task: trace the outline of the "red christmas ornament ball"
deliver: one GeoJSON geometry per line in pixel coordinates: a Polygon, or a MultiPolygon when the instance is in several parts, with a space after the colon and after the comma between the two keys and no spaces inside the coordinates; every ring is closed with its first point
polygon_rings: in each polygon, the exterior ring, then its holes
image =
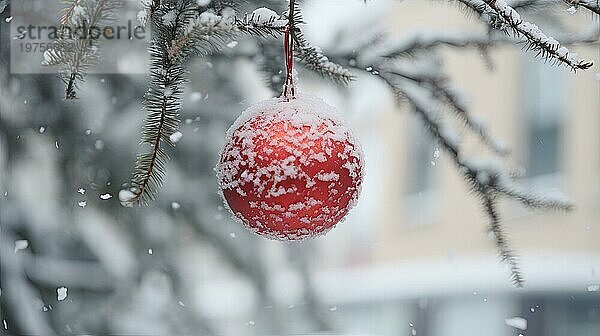
{"type": "Polygon", "coordinates": [[[227,132],[226,142],[215,170],[221,191],[226,204],[237,219],[253,232],[269,238],[283,240],[300,240],[326,233],[345,217],[358,200],[362,182],[364,161],[359,143],[338,115],[336,109],[315,96],[303,94],[292,99],[274,98],[257,104],[244,111],[227,132]]]}

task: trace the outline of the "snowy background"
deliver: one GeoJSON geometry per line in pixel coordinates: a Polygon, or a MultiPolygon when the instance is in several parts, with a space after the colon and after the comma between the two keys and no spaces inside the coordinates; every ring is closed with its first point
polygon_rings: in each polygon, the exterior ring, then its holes
{"type": "MultiPolygon", "coordinates": [[[[477,202],[450,161],[430,139],[409,109],[398,109],[388,89],[374,77],[363,73],[345,89],[300,69],[301,90],[321,96],[344,113],[363,144],[366,160],[366,176],[361,200],[348,219],[325,236],[302,243],[278,243],[252,235],[233,221],[221,205],[213,169],[227,129],[242,110],[252,104],[280,93],[272,90],[281,86],[280,76],[266,76],[262,70],[283,65],[283,52],[266,56],[252,39],[230,44],[222,54],[193,61],[182,114],[181,137],[171,155],[166,182],[158,200],[143,208],[128,209],[119,205],[118,192],[130,176],[143,119],[140,100],[146,88],[146,76],[137,74],[90,74],[75,102],[62,101],[62,83],[53,75],[13,75],[9,74],[10,14],[2,13],[0,24],[0,267],[1,334],[26,335],[302,335],[306,334],[447,336],[462,335],[592,336],[600,334],[600,93],[598,45],[576,48],[580,55],[597,63],[591,70],[575,73],[546,63],[509,44],[491,50],[488,60],[476,49],[443,49],[443,61],[455,87],[463,93],[471,108],[512,151],[507,161],[523,168],[525,186],[571,196],[578,208],[572,213],[532,213],[508,201],[500,207],[515,249],[519,253],[526,282],[524,289],[514,289],[486,231],[487,222],[477,202]]],[[[388,1],[313,0],[304,2],[305,37],[328,52],[366,40],[383,30],[394,40],[416,32],[425,37],[441,31],[465,34],[482,28],[455,5],[439,1],[388,1]]],[[[582,28],[599,23],[587,13],[569,14],[568,27],[582,28]]],[[[132,49],[123,58],[138,68],[146,58],[144,49],[132,49]]],[[[249,10],[266,5],[281,12],[286,4],[274,1],[250,1],[249,10]]],[[[465,146],[477,152],[476,140],[464,137],[465,146]]]]}

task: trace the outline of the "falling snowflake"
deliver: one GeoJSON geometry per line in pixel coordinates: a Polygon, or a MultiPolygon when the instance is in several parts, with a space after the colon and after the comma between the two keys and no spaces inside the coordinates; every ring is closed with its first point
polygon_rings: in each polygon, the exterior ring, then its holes
{"type": "Polygon", "coordinates": [[[600,290],[600,284],[592,284],[588,286],[587,287],[587,291],[590,292],[595,292],[600,290]]]}
{"type": "Polygon", "coordinates": [[[98,140],[95,141],[94,146],[96,150],[100,150],[99,151],[104,149],[104,143],[103,141],[98,139],[98,140]]]}
{"type": "Polygon", "coordinates": [[[21,250],[23,250],[28,248],[29,244],[28,240],[23,239],[21,240],[17,240],[13,243],[15,244],[14,251],[15,253],[21,250]]]}
{"type": "Polygon", "coordinates": [[[102,194],[98,197],[100,197],[100,199],[105,200],[111,199],[112,197],[113,196],[109,193],[105,193],[107,194],[102,194]]]}
{"type": "Polygon", "coordinates": [[[509,326],[522,330],[526,330],[527,328],[527,321],[525,318],[521,317],[510,317],[512,318],[507,318],[505,319],[505,323],[509,326]]]}
{"type": "Polygon", "coordinates": [[[169,138],[172,143],[176,143],[180,141],[183,136],[183,134],[181,132],[177,131],[172,134],[171,134],[169,138]]]}
{"type": "Polygon", "coordinates": [[[199,92],[192,92],[190,95],[190,100],[195,103],[195,102],[199,102],[202,98],[202,94],[199,92]]]}
{"type": "Polygon", "coordinates": [[[62,286],[62,287],[57,288],[57,299],[58,301],[62,301],[66,299],[67,295],[67,293],[68,289],[66,287],[62,286]]]}

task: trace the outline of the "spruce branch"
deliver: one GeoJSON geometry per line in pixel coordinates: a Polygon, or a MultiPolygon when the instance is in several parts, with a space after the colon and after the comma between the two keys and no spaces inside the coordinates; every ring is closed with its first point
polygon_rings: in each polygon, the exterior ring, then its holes
{"type": "Polygon", "coordinates": [[[78,82],[83,81],[84,77],[88,70],[99,62],[100,58],[99,51],[100,43],[98,39],[92,36],[91,27],[95,27],[102,23],[114,20],[114,13],[122,4],[122,0],[66,0],[67,7],[61,11],[61,27],[58,39],[45,52],[42,64],[46,66],[59,66],[59,74],[65,85],[65,99],[75,99],[78,82]],[[83,27],[88,28],[84,36],[77,36],[74,32],[83,27]]]}
{"type": "MultiPolygon", "coordinates": [[[[554,8],[558,1],[552,0],[515,0],[508,2],[502,0],[498,1],[492,0],[453,0],[480,18],[489,28],[502,31],[508,35],[526,40],[524,49],[536,52],[536,56],[555,63],[565,65],[574,70],[585,70],[593,66],[591,62],[577,59],[577,53],[570,53],[568,49],[560,46],[568,44],[564,37],[558,38],[562,43],[551,37],[545,35],[535,24],[521,20],[521,16],[518,11],[533,12],[554,8]]],[[[581,6],[597,14],[600,10],[599,0],[563,0],[563,2],[570,4],[576,9],[581,6]]],[[[544,15],[548,18],[549,14],[544,15]]]]}
{"type": "Polygon", "coordinates": [[[190,54],[205,55],[221,49],[226,42],[234,36],[235,28],[230,21],[220,16],[208,12],[204,12],[198,16],[194,18],[188,23],[184,29],[183,34],[172,41],[168,53],[169,57],[174,61],[183,61],[187,59],[190,54]]]}
{"type": "Polygon", "coordinates": [[[236,17],[226,17],[206,11],[190,20],[183,32],[177,39],[173,41],[169,51],[169,55],[172,59],[179,58],[184,61],[192,54],[203,56],[220,50],[225,46],[227,42],[233,39],[240,33],[258,37],[277,37],[281,35],[286,27],[282,20],[273,17],[265,21],[253,14],[245,14],[241,19],[236,17]]]}
{"type": "Polygon", "coordinates": [[[535,24],[522,20],[520,14],[503,0],[483,0],[489,12],[495,16],[490,16],[490,23],[496,28],[504,31],[515,36],[523,38],[526,42],[525,50],[530,50],[535,52],[537,56],[549,61],[559,64],[565,65],[574,71],[589,69],[594,63],[578,59],[578,55],[569,51],[566,47],[562,46],[558,41],[553,38],[548,36],[535,24]]]}
{"type": "Polygon", "coordinates": [[[150,85],[145,97],[145,106],[148,114],[144,124],[140,143],[150,146],[150,152],[138,154],[132,175],[129,189],[121,191],[119,196],[121,202],[124,206],[143,205],[154,199],[163,182],[166,172],[166,163],[169,158],[163,144],[175,145],[169,137],[176,132],[179,124],[179,113],[181,106],[182,86],[186,80],[184,68],[177,60],[169,56],[170,44],[177,39],[183,28],[190,20],[191,0],[182,1],[166,2],[159,3],[153,10],[149,20],[152,25],[153,38],[149,47],[150,59],[150,85]]]}
{"type": "Polygon", "coordinates": [[[70,26],[76,7],[79,5],[80,0],[62,0],[61,2],[65,4],[67,6],[61,10],[60,15],[61,13],[60,22],[63,27],[68,26],[70,26]]]}

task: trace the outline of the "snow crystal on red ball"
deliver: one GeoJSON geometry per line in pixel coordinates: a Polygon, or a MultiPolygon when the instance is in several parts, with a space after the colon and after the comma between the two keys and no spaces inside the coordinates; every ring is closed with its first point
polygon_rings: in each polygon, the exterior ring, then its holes
{"type": "Polygon", "coordinates": [[[362,184],[364,160],[359,143],[335,109],[316,96],[302,94],[289,101],[279,98],[268,99],[245,110],[227,132],[226,142],[215,170],[225,203],[237,219],[253,232],[269,238],[283,240],[301,240],[326,233],[345,217],[350,209],[356,204],[362,184]]]}

